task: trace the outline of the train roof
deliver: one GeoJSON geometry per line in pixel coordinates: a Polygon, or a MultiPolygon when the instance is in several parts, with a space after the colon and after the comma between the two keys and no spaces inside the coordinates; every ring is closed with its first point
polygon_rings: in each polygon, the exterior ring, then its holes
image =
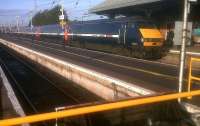
{"type": "Polygon", "coordinates": [[[86,24],[95,23],[110,22],[112,23],[113,22],[149,22],[153,21],[149,19],[144,17],[138,16],[139,17],[136,16],[134,17],[126,17],[114,19],[102,19],[96,20],[82,21],[74,21],[70,23],[73,24],[80,24],[78,23],[82,24],[82,23],[86,24]]]}

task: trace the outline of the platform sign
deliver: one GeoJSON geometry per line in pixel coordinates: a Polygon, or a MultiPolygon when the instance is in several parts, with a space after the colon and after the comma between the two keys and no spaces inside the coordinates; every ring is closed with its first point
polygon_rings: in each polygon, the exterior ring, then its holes
{"type": "Polygon", "coordinates": [[[62,21],[64,20],[60,21],[60,25],[64,25],[62,26],[66,25],[66,21],[62,21]]]}
{"type": "Polygon", "coordinates": [[[197,0],[189,0],[189,2],[197,2],[197,0]]]}
{"type": "MultiPolygon", "coordinates": [[[[174,45],[176,46],[180,46],[182,41],[182,32],[183,22],[179,21],[177,21],[175,22],[174,37],[174,45]]],[[[187,41],[186,45],[190,46],[191,44],[192,30],[192,22],[188,22],[188,29],[187,27],[188,31],[187,36],[188,40],[189,40],[191,41],[187,41]]]]}
{"type": "Polygon", "coordinates": [[[64,15],[60,15],[59,18],[59,20],[64,20],[65,18],[65,16],[64,15]]]}
{"type": "Polygon", "coordinates": [[[66,21],[64,21],[65,17],[63,14],[59,16],[60,24],[62,28],[63,30],[65,25],[66,25],[66,21]]]}

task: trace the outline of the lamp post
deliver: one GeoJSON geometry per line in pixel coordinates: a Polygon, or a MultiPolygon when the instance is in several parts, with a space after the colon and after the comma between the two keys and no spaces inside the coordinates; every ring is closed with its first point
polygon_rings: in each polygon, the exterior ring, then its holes
{"type": "Polygon", "coordinates": [[[61,0],[60,2],[61,8],[60,9],[61,15],[59,15],[60,24],[63,30],[64,28],[64,27],[66,24],[64,12],[64,0],[61,0]]]}
{"type": "MultiPolygon", "coordinates": [[[[184,6],[183,21],[183,26],[182,37],[182,41],[180,55],[180,59],[179,74],[179,78],[178,91],[180,94],[183,90],[183,86],[184,70],[185,63],[186,51],[186,43],[188,39],[187,40],[187,35],[188,29],[187,31],[188,21],[188,16],[190,7],[190,3],[188,2],[197,2],[197,0],[184,0],[184,6]]],[[[181,102],[181,99],[178,99],[179,102],[181,102]]]]}
{"type": "Polygon", "coordinates": [[[30,23],[31,33],[33,30],[33,11],[30,11],[29,15],[30,13],[30,23]]]}
{"type": "Polygon", "coordinates": [[[16,16],[16,22],[17,28],[17,32],[19,32],[19,16],[16,16]]]}

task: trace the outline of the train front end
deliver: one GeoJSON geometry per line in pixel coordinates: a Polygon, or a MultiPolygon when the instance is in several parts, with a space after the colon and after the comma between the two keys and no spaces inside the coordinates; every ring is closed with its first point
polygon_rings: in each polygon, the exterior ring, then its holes
{"type": "Polygon", "coordinates": [[[162,53],[162,47],[164,40],[164,39],[160,31],[156,28],[140,28],[139,30],[141,34],[141,42],[145,51],[147,57],[148,56],[149,56],[153,58],[161,57],[162,53]]]}
{"type": "Polygon", "coordinates": [[[158,29],[155,29],[151,28],[153,29],[147,28],[140,28],[139,31],[140,29],[141,36],[141,40],[143,44],[144,47],[161,47],[163,45],[163,41],[164,41],[163,37],[158,29]]]}

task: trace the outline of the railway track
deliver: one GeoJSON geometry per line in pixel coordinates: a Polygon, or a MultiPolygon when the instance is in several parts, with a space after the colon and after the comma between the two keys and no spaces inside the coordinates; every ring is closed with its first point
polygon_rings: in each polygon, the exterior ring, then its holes
{"type": "MultiPolygon", "coordinates": [[[[83,99],[75,97],[78,95],[74,95],[70,93],[70,92],[74,92],[79,93],[80,90],[75,90],[77,89],[70,88],[70,91],[68,92],[63,90],[56,85],[37,71],[30,65],[24,61],[23,61],[19,58],[17,58],[10,53],[6,50],[1,47],[0,48],[0,63],[5,72],[7,77],[8,77],[11,84],[21,102],[24,109],[27,114],[41,113],[46,112],[55,111],[55,108],[65,106],[70,106],[79,105],[88,102],[83,99]]],[[[46,123],[36,124],[37,125],[52,125],[55,123],[53,122],[47,122],[49,123],[44,122],[46,123]]],[[[97,99],[98,97],[91,94],[91,97],[96,97],[96,101],[97,99]]],[[[95,101],[91,101],[91,102],[95,102],[95,101]]]]}

